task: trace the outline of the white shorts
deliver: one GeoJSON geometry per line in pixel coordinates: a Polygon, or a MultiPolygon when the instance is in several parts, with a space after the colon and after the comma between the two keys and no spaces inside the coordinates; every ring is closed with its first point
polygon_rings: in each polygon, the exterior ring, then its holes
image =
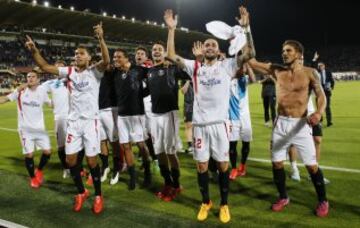
{"type": "Polygon", "coordinates": [[[66,140],[65,148],[66,154],[73,154],[77,153],[85,147],[85,155],[89,157],[93,157],[100,153],[100,131],[99,133],[100,125],[100,121],[97,119],[81,119],[76,120],[68,120],[68,126],[66,140]]]}
{"type": "Polygon", "coordinates": [[[230,135],[229,137],[230,141],[237,141],[241,139],[241,140],[245,142],[249,142],[252,141],[252,129],[250,116],[244,116],[242,119],[241,117],[239,121],[231,121],[230,126],[230,135]]]}
{"type": "Polygon", "coordinates": [[[199,162],[205,162],[209,160],[211,156],[215,161],[220,162],[229,162],[229,129],[228,124],[224,123],[217,124],[213,124],[209,125],[199,126],[193,125],[194,149],[194,154],[193,159],[199,162]]]}
{"type": "Polygon", "coordinates": [[[56,119],[55,122],[55,131],[57,143],[58,148],[60,147],[64,147],[65,145],[66,136],[67,132],[67,125],[68,127],[67,119],[56,119]]]}
{"type": "Polygon", "coordinates": [[[51,148],[50,145],[50,140],[48,135],[46,131],[41,131],[35,132],[33,131],[19,130],[19,135],[22,146],[22,153],[24,154],[28,154],[32,153],[36,150],[38,149],[45,150],[49,150],[49,152],[51,148]]]}
{"type": "Polygon", "coordinates": [[[151,124],[153,117],[153,116],[152,112],[146,112],[145,110],[145,115],[143,117],[143,122],[142,120],[144,131],[144,139],[147,140],[151,134],[151,124]]]}
{"type": "Polygon", "coordinates": [[[139,115],[135,116],[118,116],[118,123],[119,137],[119,141],[122,145],[124,143],[135,142],[143,142],[144,140],[144,122],[143,124],[144,119],[143,115],[139,115]]]}
{"type": "Polygon", "coordinates": [[[157,155],[161,153],[172,154],[176,154],[179,146],[178,138],[179,132],[179,126],[178,111],[174,110],[163,114],[153,114],[151,125],[151,134],[154,146],[155,154],[157,155]]]}
{"type": "Polygon", "coordinates": [[[287,159],[287,154],[290,146],[293,145],[296,149],[299,156],[302,160],[305,165],[317,165],[316,155],[316,151],[312,134],[312,128],[307,122],[307,118],[291,118],[282,116],[278,116],[275,121],[274,128],[272,134],[271,147],[272,161],[275,162],[283,161],[287,159]]]}
{"type": "Polygon", "coordinates": [[[118,140],[117,118],[117,110],[116,108],[112,109],[113,108],[109,109],[100,110],[99,114],[100,118],[100,137],[101,141],[106,140],[108,139],[110,142],[114,142],[118,140]]]}

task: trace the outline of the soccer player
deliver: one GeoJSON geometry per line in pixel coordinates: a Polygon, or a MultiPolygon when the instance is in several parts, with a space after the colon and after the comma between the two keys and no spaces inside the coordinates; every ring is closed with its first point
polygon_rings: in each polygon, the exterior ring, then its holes
{"type": "Polygon", "coordinates": [[[244,64],[241,70],[236,73],[240,76],[238,79],[233,79],[231,83],[231,92],[229,113],[230,121],[231,121],[230,128],[230,160],[232,168],[229,176],[230,180],[235,180],[239,176],[246,176],[246,163],[250,150],[250,142],[252,139],[252,131],[250,113],[249,107],[248,88],[248,84],[255,81],[255,75],[251,68],[246,64],[244,64]],[[238,168],[236,167],[237,159],[237,141],[241,139],[242,143],[241,156],[241,162],[238,168]]]}
{"type": "Polygon", "coordinates": [[[301,156],[304,163],[310,175],[318,197],[318,204],[316,210],[316,215],[320,217],[328,216],[329,206],[326,196],[325,186],[322,172],[318,165],[316,158],[316,152],[312,134],[311,126],[318,124],[326,106],[326,99],[319,78],[318,73],[315,69],[303,66],[300,60],[304,52],[304,48],[300,42],[293,40],[288,40],[283,43],[282,50],[282,56],[284,65],[258,62],[254,57],[251,51],[247,51],[245,59],[249,59],[248,63],[253,69],[265,74],[270,74],[276,79],[276,95],[278,106],[278,116],[274,124],[271,142],[271,149],[274,181],[279,193],[279,198],[272,206],[272,210],[276,212],[281,211],[289,204],[290,200],[287,194],[285,184],[286,179],[283,162],[286,158],[289,147],[293,145],[301,156]],[[307,106],[309,98],[310,90],[314,91],[316,98],[317,110],[307,118],[307,106]]]}
{"type": "MultiPolygon", "coordinates": [[[[69,111],[69,94],[66,85],[66,80],[57,78],[46,81],[42,85],[47,93],[51,93],[53,108],[55,126],[56,142],[57,142],[58,154],[61,164],[63,168],[63,178],[67,178],[70,174],[70,169],[66,163],[65,144],[65,140],[67,128],[67,122],[69,111]]],[[[66,62],[59,60],[55,62],[55,67],[64,67],[66,62]]]]}
{"type": "Polygon", "coordinates": [[[44,87],[40,86],[37,72],[31,71],[26,75],[27,84],[25,84],[6,96],[0,97],[0,104],[2,104],[11,101],[17,101],[18,117],[18,129],[21,145],[22,143],[22,152],[25,157],[25,165],[30,177],[30,186],[33,188],[39,188],[43,182],[43,169],[49,160],[51,151],[49,137],[45,129],[43,113],[43,104],[45,103],[51,106],[51,102],[44,87]],[[42,155],[38,166],[35,170],[34,159],[34,155],[35,147],[42,150],[42,155]]]}
{"type": "MultiPolygon", "coordinates": [[[[153,165],[158,168],[158,162],[157,158],[155,154],[154,148],[151,135],[151,128],[152,116],[151,108],[152,106],[150,93],[148,96],[144,97],[145,119],[145,142],[148,148],[151,157],[154,163],[153,165]]],[[[144,47],[140,46],[136,48],[135,53],[135,59],[136,65],[148,68],[151,68],[153,65],[152,61],[149,58],[147,49],[144,47]]]]}
{"type": "Polygon", "coordinates": [[[147,85],[150,93],[152,104],[152,116],[151,133],[154,145],[155,153],[158,157],[160,172],[164,180],[164,186],[162,190],[156,193],[157,197],[165,201],[171,201],[181,192],[182,188],[180,184],[180,165],[177,153],[179,149],[179,143],[178,98],[178,92],[179,88],[178,83],[178,79],[188,79],[189,77],[175,65],[171,64],[167,61],[165,61],[165,45],[161,42],[156,42],[152,47],[151,53],[154,65],[148,72],[147,85]]]}
{"type": "Polygon", "coordinates": [[[149,155],[147,148],[144,142],[144,124],[143,124],[145,112],[143,98],[147,95],[143,85],[143,81],[146,77],[147,71],[148,69],[143,67],[134,65],[129,61],[129,57],[126,51],[122,49],[117,49],[114,53],[113,57],[114,69],[112,69],[118,110],[118,120],[119,140],[125,151],[125,158],[127,165],[130,178],[128,186],[129,190],[134,190],[136,186],[136,178],[134,156],[132,150],[132,143],[136,143],[138,147],[143,160],[144,174],[143,186],[146,187],[150,186],[151,182],[151,178],[149,155]]]}
{"type": "Polygon", "coordinates": [[[99,108],[100,124],[101,154],[99,155],[101,159],[102,163],[101,171],[102,175],[101,178],[101,182],[105,182],[110,171],[108,160],[109,151],[108,146],[108,140],[110,143],[112,148],[113,154],[113,175],[110,181],[110,185],[117,184],[121,167],[121,165],[124,169],[124,161],[123,152],[120,147],[118,140],[117,113],[116,95],[114,86],[114,80],[113,76],[110,72],[106,71],[103,78],[101,80],[99,92],[99,108]]]}
{"type": "Polygon", "coordinates": [[[229,159],[228,118],[231,79],[235,76],[238,69],[237,58],[229,58],[222,60],[217,60],[220,53],[218,42],[213,39],[207,39],[204,43],[196,42],[193,48],[193,53],[199,60],[199,56],[203,56],[204,60],[202,64],[197,61],[183,59],[175,54],[175,48],[174,39],[177,22],[174,18],[171,10],[167,10],[164,17],[169,30],[168,37],[168,57],[172,59],[188,73],[192,78],[194,89],[193,131],[194,143],[194,158],[197,162],[198,180],[200,191],[202,195],[202,203],[197,218],[199,221],[203,221],[208,217],[208,213],[212,206],[212,203],[210,199],[208,186],[209,182],[208,169],[208,162],[211,155],[217,163],[219,171],[219,181],[221,200],[219,218],[221,222],[225,223],[229,222],[231,218],[228,205],[229,179],[228,163],[229,159]]]}
{"type": "Polygon", "coordinates": [[[66,159],[73,179],[79,193],[75,197],[75,201],[73,209],[76,213],[80,211],[84,202],[89,196],[89,191],[84,188],[80,173],[80,168],[77,164],[77,152],[85,148],[85,152],[95,190],[95,198],[92,209],[95,214],[100,214],[103,210],[103,197],[101,191],[101,180],[100,168],[97,162],[97,156],[100,151],[99,114],[98,98],[99,94],[100,81],[110,62],[108,50],[103,35],[102,22],[94,27],[94,31],[100,45],[102,59],[96,64],[89,67],[91,56],[86,47],[80,45],[75,51],[75,67],[58,67],[48,64],[43,58],[31,38],[27,36],[26,47],[30,50],[37,65],[45,72],[68,79],[68,89],[70,93],[70,110],[68,118],[68,125],[65,148],[66,152],[66,159]]]}
{"type": "MultiPolygon", "coordinates": [[[[291,174],[290,178],[296,181],[300,181],[301,180],[299,171],[296,160],[297,158],[296,148],[292,145],[289,150],[289,157],[291,168],[291,174]]],[[[316,152],[316,158],[319,163],[320,156],[320,152],[321,148],[320,146],[322,141],[322,124],[320,121],[318,124],[312,127],[312,135],[314,140],[316,152]]],[[[311,94],[310,98],[309,98],[307,110],[307,115],[309,116],[315,112],[316,110],[313,103],[313,98],[312,100],[313,95],[311,94]]],[[[329,185],[330,181],[326,178],[324,176],[324,183],[329,185]]],[[[303,55],[300,60],[300,63],[303,64],[304,62],[303,55]]]]}

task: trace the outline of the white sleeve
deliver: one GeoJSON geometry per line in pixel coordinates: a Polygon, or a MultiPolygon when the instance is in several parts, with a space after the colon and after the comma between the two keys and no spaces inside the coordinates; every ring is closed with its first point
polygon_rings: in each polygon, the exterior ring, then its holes
{"type": "Polygon", "coordinates": [[[16,88],[14,91],[7,95],[7,97],[10,101],[14,101],[17,100],[18,96],[18,92],[16,88]]]}
{"type": "Polygon", "coordinates": [[[226,59],[222,61],[222,63],[224,67],[228,73],[230,77],[235,77],[236,73],[238,69],[237,60],[236,58],[226,58],[226,59]]]}
{"type": "Polygon", "coordinates": [[[70,73],[71,75],[72,68],[70,67],[58,67],[59,75],[61,78],[66,78],[70,73]]]}
{"type": "Polygon", "coordinates": [[[45,103],[50,106],[51,106],[52,103],[49,97],[45,87],[41,87],[43,88],[42,93],[43,98],[41,99],[43,99],[43,103],[45,103]]]}
{"type": "Polygon", "coordinates": [[[192,60],[184,59],[184,66],[183,70],[191,77],[193,77],[194,74],[195,62],[196,61],[192,60]]]}
{"type": "Polygon", "coordinates": [[[49,80],[45,82],[41,84],[41,85],[47,93],[50,93],[51,92],[51,88],[50,87],[51,81],[49,80]]]}
{"type": "Polygon", "coordinates": [[[100,72],[94,64],[90,69],[91,69],[91,70],[94,74],[94,75],[97,79],[101,79],[104,75],[104,72],[100,72]]]}

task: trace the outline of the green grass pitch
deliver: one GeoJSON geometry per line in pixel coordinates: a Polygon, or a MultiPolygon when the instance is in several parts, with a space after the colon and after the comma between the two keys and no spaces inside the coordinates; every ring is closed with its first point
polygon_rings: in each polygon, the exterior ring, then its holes
{"type": "MultiPolygon", "coordinates": [[[[31,227],[179,227],[195,227],[222,226],[217,216],[219,205],[219,193],[217,184],[210,183],[210,195],[214,205],[207,221],[200,223],[195,219],[201,200],[197,184],[195,164],[190,155],[180,154],[181,166],[181,182],[184,188],[184,192],[172,202],[163,202],[155,197],[154,192],[161,187],[162,180],[159,173],[155,173],[153,186],[149,189],[138,188],[130,193],[127,189],[128,174],[122,174],[120,183],[110,187],[108,182],[102,184],[105,201],[105,211],[99,216],[93,215],[90,209],[93,198],[88,199],[80,213],[75,213],[71,211],[75,189],[71,179],[62,179],[62,173],[56,151],[54,137],[52,137],[53,155],[45,171],[45,183],[39,190],[30,189],[17,132],[3,129],[16,129],[16,107],[13,102],[0,106],[0,218],[31,227]]],[[[313,213],[316,203],[315,192],[311,182],[307,180],[305,169],[301,168],[302,182],[294,182],[287,178],[287,186],[291,204],[281,213],[271,213],[270,206],[278,195],[272,181],[271,163],[263,163],[250,160],[248,164],[248,175],[230,183],[229,205],[232,218],[227,226],[240,227],[360,227],[360,173],[328,170],[322,170],[331,183],[326,187],[331,209],[328,218],[319,219],[313,213]]],[[[360,82],[338,82],[333,94],[332,101],[334,124],[331,128],[324,128],[324,135],[320,165],[360,170],[360,92],[359,94],[360,82]]],[[[260,95],[260,85],[250,85],[250,101],[254,139],[251,145],[250,158],[270,159],[268,148],[271,130],[264,126],[262,106],[260,95]]],[[[53,129],[51,109],[46,108],[46,124],[48,131],[53,129]]],[[[181,136],[183,137],[183,125],[181,125],[181,136]]],[[[143,176],[139,173],[139,184],[143,176]]],[[[36,163],[39,157],[37,152],[36,163]]]]}

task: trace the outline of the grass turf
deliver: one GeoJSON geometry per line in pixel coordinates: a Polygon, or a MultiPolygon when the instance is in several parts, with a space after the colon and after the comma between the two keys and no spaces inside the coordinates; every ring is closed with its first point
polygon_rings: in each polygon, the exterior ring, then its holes
{"type": "MultiPolygon", "coordinates": [[[[181,166],[181,182],[184,188],[183,193],[172,202],[166,203],[159,200],[154,196],[154,192],[161,187],[162,182],[159,173],[154,174],[154,183],[150,189],[137,188],[135,191],[129,192],[126,185],[128,178],[127,174],[122,174],[120,183],[115,186],[110,187],[107,181],[103,186],[103,191],[105,198],[105,212],[97,217],[90,210],[93,197],[88,200],[80,213],[75,213],[71,211],[73,197],[75,190],[71,180],[61,178],[62,173],[55,149],[55,142],[52,136],[53,155],[45,171],[45,185],[36,191],[28,186],[28,181],[17,133],[2,128],[16,129],[16,108],[14,103],[10,103],[0,106],[0,162],[0,218],[31,227],[106,227],[115,226],[144,227],[153,226],[164,227],[217,226],[221,225],[217,217],[219,199],[218,186],[210,183],[210,195],[215,205],[211,212],[207,221],[201,224],[195,220],[201,197],[197,185],[195,164],[190,155],[180,154],[181,166]]],[[[276,227],[301,227],[305,226],[328,227],[358,227],[360,223],[360,199],[358,195],[360,188],[360,174],[336,171],[324,170],[324,174],[332,183],[326,187],[331,208],[329,217],[324,219],[316,218],[313,213],[316,203],[316,196],[311,182],[307,180],[305,169],[301,168],[302,179],[300,183],[287,179],[287,185],[292,204],[282,213],[274,213],[270,211],[270,205],[276,198],[277,194],[272,181],[271,163],[263,163],[248,161],[248,176],[240,178],[230,184],[229,204],[232,219],[228,226],[237,227],[241,226],[250,227],[269,226],[276,227]]],[[[331,128],[324,128],[321,164],[328,166],[356,169],[360,169],[359,161],[360,109],[357,104],[360,99],[360,94],[356,92],[360,82],[337,83],[333,96],[332,105],[334,124],[331,128]]],[[[264,127],[262,106],[259,85],[250,85],[250,100],[254,140],[251,144],[250,157],[256,158],[269,159],[268,145],[271,130],[264,127]]],[[[52,117],[50,109],[45,109],[47,130],[52,130],[52,117]]],[[[181,125],[181,136],[183,136],[183,125],[181,125]]],[[[140,172],[139,184],[143,178],[140,172]]],[[[38,152],[35,160],[39,159],[38,152]]]]}

